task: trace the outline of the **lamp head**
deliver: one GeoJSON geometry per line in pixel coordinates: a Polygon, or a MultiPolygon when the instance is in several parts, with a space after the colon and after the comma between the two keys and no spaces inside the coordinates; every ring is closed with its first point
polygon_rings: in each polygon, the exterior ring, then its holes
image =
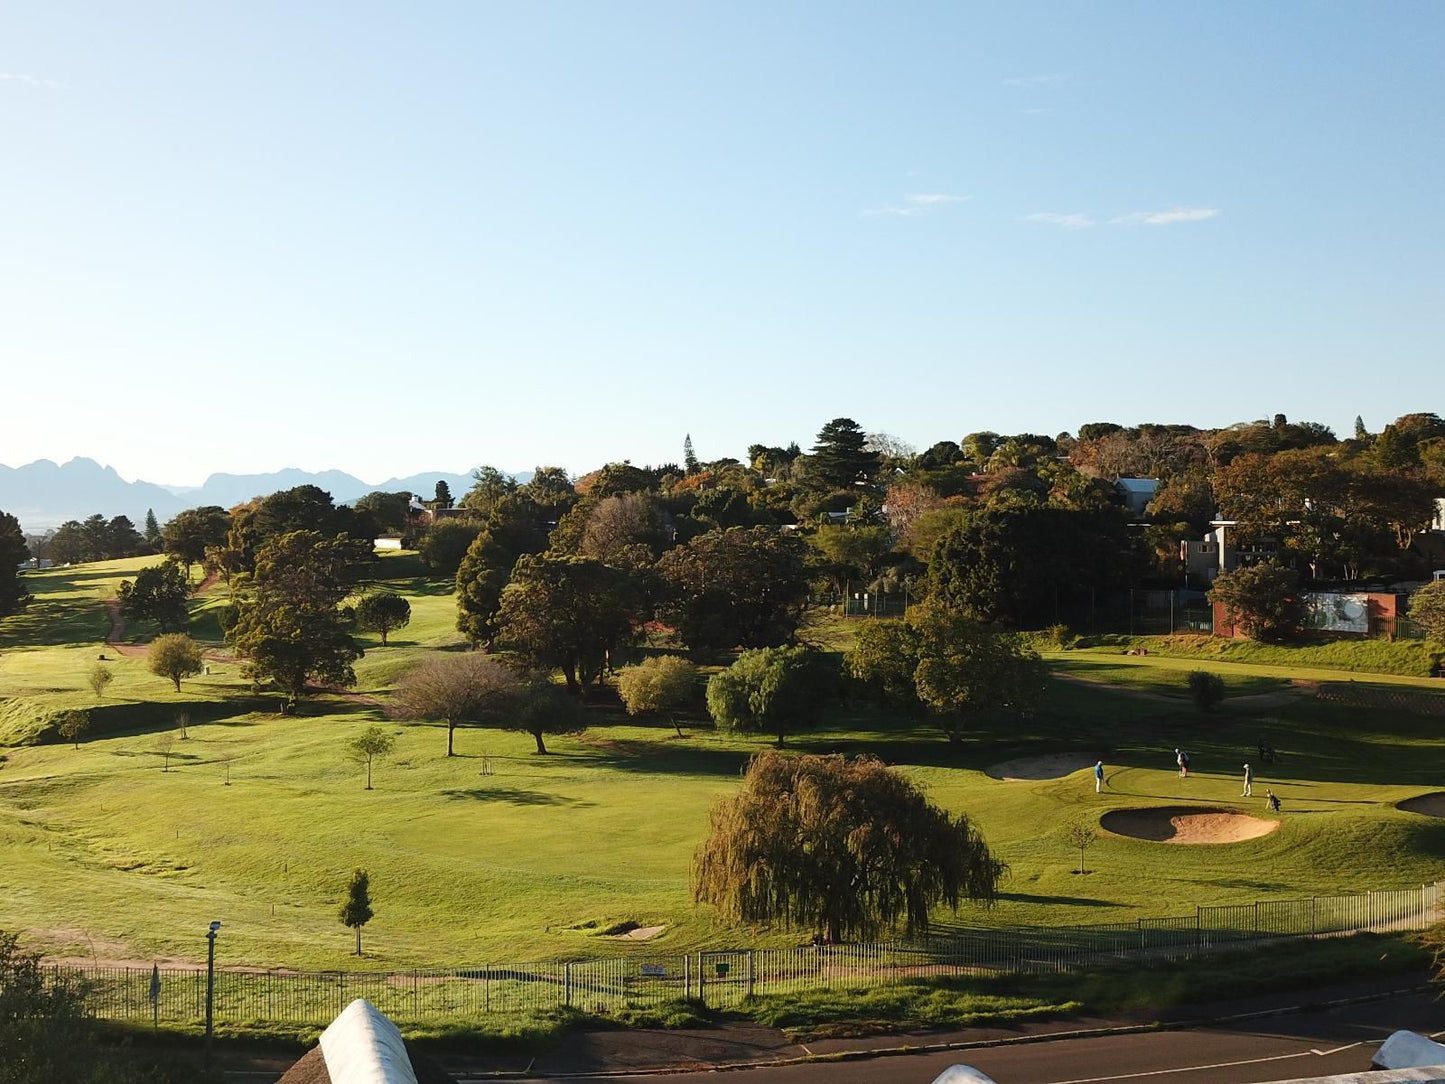
{"type": "Polygon", "coordinates": [[[209,928],[209,936],[214,937],[221,926],[221,921],[211,921],[209,928]]]}

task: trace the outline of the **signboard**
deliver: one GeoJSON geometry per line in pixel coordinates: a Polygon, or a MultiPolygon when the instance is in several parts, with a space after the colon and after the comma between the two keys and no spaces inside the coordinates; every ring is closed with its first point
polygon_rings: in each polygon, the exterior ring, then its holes
{"type": "Polygon", "coordinates": [[[661,964],[647,964],[645,963],[640,965],[640,973],[642,977],[655,978],[665,978],[667,973],[666,966],[661,964]]]}
{"type": "Polygon", "coordinates": [[[728,974],[730,970],[730,964],[719,962],[714,965],[717,978],[725,978],[728,974]]]}
{"type": "Polygon", "coordinates": [[[1368,635],[1370,630],[1368,598],[1366,594],[1309,593],[1306,597],[1306,627],[1321,631],[1368,635]]]}

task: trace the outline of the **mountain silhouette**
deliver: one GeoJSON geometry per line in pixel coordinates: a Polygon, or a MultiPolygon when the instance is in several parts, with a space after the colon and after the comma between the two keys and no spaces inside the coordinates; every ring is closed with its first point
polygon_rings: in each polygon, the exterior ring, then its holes
{"type": "MultiPolygon", "coordinates": [[[[69,519],[82,519],[97,512],[107,518],[125,514],[140,527],[148,510],[153,510],[162,523],[184,509],[208,505],[228,507],[280,490],[308,484],[327,490],[338,503],[348,503],[371,491],[409,491],[430,499],[437,481],[444,480],[458,500],[471,487],[471,473],[425,472],[372,485],[343,471],[310,472],[293,468],[258,474],[214,473],[199,487],[170,487],[141,480],[127,482],[113,468],[79,456],[61,464],[42,459],[16,468],[0,464],[0,510],[15,515],[25,530],[35,532],[50,530],[69,519]]],[[[515,475],[521,483],[530,479],[530,471],[515,475]]]]}

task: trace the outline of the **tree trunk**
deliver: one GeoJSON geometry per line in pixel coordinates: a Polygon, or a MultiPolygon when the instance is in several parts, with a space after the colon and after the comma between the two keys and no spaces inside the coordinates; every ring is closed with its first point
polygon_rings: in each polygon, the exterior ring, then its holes
{"type": "Polygon", "coordinates": [[[780,730],[777,735],[775,744],[778,749],[784,748],[785,732],[780,730]]]}
{"type": "Polygon", "coordinates": [[[685,737],[682,731],[676,714],[671,714],[670,719],[674,727],[677,736],[680,738],[685,737]]]}
{"type": "Polygon", "coordinates": [[[547,755],[548,751],[544,743],[542,730],[532,731],[536,744],[536,753],[542,755],[547,755]]]}
{"type": "Polygon", "coordinates": [[[453,743],[455,725],[452,719],[447,719],[447,757],[452,757],[454,754],[454,741],[453,743]]]}
{"type": "Polygon", "coordinates": [[[372,790],[372,763],[370,759],[367,760],[367,783],[366,790],[372,790]]]}
{"type": "Polygon", "coordinates": [[[181,690],[181,683],[179,677],[173,677],[173,681],[175,688],[175,690],[178,694],[181,690]]]}
{"type": "Polygon", "coordinates": [[[561,668],[569,691],[574,693],[578,692],[578,684],[575,664],[569,661],[563,664],[561,668]]]}
{"type": "Polygon", "coordinates": [[[358,957],[362,955],[362,929],[360,925],[355,926],[356,936],[356,949],[355,953],[358,957]]]}
{"type": "Polygon", "coordinates": [[[842,939],[840,927],[838,921],[835,917],[830,916],[827,921],[827,929],[826,938],[829,944],[840,944],[842,939]]]}
{"type": "Polygon", "coordinates": [[[384,625],[380,630],[381,644],[383,647],[387,646],[387,629],[384,625]]]}

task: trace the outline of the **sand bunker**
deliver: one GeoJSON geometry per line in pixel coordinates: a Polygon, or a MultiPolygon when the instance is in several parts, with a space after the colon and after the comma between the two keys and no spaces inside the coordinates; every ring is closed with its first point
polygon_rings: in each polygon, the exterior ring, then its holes
{"type": "Polygon", "coordinates": [[[663,924],[653,926],[637,927],[615,936],[616,939],[623,940],[645,941],[653,939],[665,931],[667,927],[663,924]]]}
{"type": "Polygon", "coordinates": [[[1445,792],[1435,792],[1403,800],[1397,804],[1397,809],[1432,817],[1445,817],[1445,792]]]}
{"type": "Polygon", "coordinates": [[[1018,758],[997,764],[986,769],[986,774],[993,778],[1008,781],[1032,781],[1059,778],[1069,775],[1084,768],[1092,768],[1099,757],[1078,753],[1052,753],[1018,758]]]}
{"type": "Polygon", "coordinates": [[[1225,810],[1178,806],[1141,809],[1114,810],[1103,815],[1100,821],[1101,827],[1113,833],[1143,840],[1176,844],[1224,844],[1241,842],[1269,834],[1279,827],[1280,822],[1225,810]]]}

